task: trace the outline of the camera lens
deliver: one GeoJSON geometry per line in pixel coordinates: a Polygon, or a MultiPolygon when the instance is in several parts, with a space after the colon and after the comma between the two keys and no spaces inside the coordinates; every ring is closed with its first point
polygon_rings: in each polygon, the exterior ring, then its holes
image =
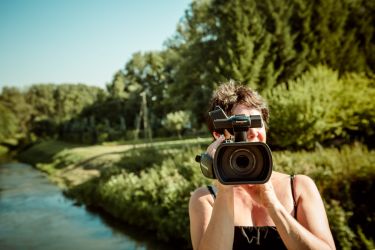
{"type": "Polygon", "coordinates": [[[242,148],[234,151],[231,155],[229,160],[231,169],[233,170],[233,172],[241,176],[245,174],[250,174],[254,169],[256,160],[254,154],[247,149],[242,148]]]}
{"type": "Polygon", "coordinates": [[[229,143],[224,143],[219,146],[215,154],[213,168],[216,176],[222,184],[246,184],[265,183],[270,177],[272,170],[272,157],[269,149],[267,145],[263,143],[249,142],[233,142],[229,143]]]}
{"type": "Polygon", "coordinates": [[[240,168],[244,168],[248,166],[249,164],[249,160],[246,156],[242,155],[240,156],[238,156],[236,160],[236,165],[240,168]]]}

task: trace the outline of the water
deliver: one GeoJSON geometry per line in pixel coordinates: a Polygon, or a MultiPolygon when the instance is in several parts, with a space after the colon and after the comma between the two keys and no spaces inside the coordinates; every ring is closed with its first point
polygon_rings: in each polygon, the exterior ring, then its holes
{"type": "MultiPolygon", "coordinates": [[[[73,202],[63,196],[60,189],[49,181],[44,174],[34,169],[29,165],[18,163],[10,163],[6,164],[0,164],[0,249],[91,249],[107,249],[146,250],[166,249],[167,247],[147,241],[147,237],[141,235],[133,230],[125,230],[129,234],[124,233],[124,229],[120,230],[112,227],[108,225],[108,219],[104,219],[96,213],[91,212],[82,207],[74,206],[73,202]]],[[[122,224],[113,220],[110,224],[122,224]]]]}

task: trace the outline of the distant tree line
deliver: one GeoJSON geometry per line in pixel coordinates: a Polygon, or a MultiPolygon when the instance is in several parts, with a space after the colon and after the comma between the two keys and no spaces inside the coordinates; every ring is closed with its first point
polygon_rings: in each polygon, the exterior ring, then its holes
{"type": "Polygon", "coordinates": [[[36,84],[23,91],[9,87],[3,87],[0,97],[0,144],[5,145],[17,145],[22,142],[31,142],[38,138],[53,137],[83,143],[96,143],[109,140],[147,138],[205,132],[206,106],[213,90],[219,83],[233,79],[255,88],[269,100],[271,111],[270,145],[281,148],[313,148],[315,142],[334,144],[345,143],[353,139],[359,139],[370,145],[375,133],[374,93],[375,41],[375,2],[363,0],[282,0],[278,1],[264,0],[237,0],[229,1],[217,0],[205,1],[192,1],[178,25],[174,36],[168,39],[162,51],[136,52],[126,64],[124,68],[117,71],[105,90],[80,84],[36,84]]]}

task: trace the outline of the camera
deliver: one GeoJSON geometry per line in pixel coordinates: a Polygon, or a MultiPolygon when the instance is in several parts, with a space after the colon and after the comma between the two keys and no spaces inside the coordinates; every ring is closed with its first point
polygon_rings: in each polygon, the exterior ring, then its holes
{"type": "Polygon", "coordinates": [[[236,115],[228,117],[219,105],[213,111],[209,112],[209,116],[214,125],[214,129],[218,131],[226,129],[235,137],[224,142],[217,148],[213,160],[207,153],[196,157],[196,161],[200,162],[201,170],[206,177],[219,180],[223,184],[227,185],[246,184],[261,184],[267,182],[271,176],[273,164],[271,151],[267,144],[260,142],[247,142],[247,132],[249,128],[253,128],[262,127],[262,119],[260,115],[236,115]]]}

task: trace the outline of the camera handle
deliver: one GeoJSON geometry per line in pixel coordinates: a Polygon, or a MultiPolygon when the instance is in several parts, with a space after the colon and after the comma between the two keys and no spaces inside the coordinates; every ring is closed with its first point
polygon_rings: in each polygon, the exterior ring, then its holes
{"type": "Polygon", "coordinates": [[[247,140],[247,130],[243,131],[236,131],[234,132],[235,142],[246,142],[247,140]]]}
{"type": "Polygon", "coordinates": [[[198,155],[196,156],[195,161],[199,163],[200,163],[200,167],[202,172],[204,176],[208,178],[215,179],[215,174],[213,168],[213,160],[209,154],[208,153],[204,153],[200,155],[198,155]]]}

